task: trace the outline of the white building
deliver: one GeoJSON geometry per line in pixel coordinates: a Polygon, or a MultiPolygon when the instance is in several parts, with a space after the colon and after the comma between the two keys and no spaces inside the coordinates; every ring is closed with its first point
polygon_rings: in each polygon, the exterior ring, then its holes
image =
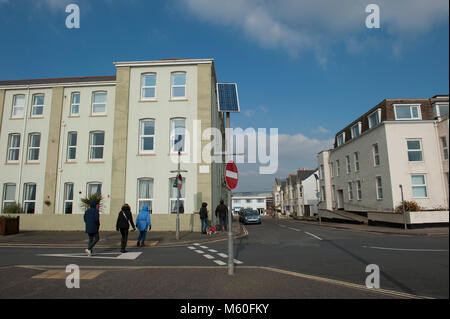
{"type": "Polygon", "coordinates": [[[155,229],[174,230],[176,208],[176,190],[173,186],[175,174],[169,171],[177,169],[178,151],[181,151],[181,168],[185,170],[181,195],[184,211],[181,222],[182,229],[193,229],[199,223],[189,215],[199,211],[202,202],[207,202],[210,207],[217,205],[221,198],[226,199],[228,193],[223,184],[224,164],[207,161],[202,155],[203,148],[212,141],[211,136],[203,135],[205,129],[216,128],[225,133],[224,115],[218,111],[216,99],[216,77],[213,59],[174,59],[152,61],[115,63],[116,76],[0,81],[0,149],[6,154],[0,161],[0,184],[2,188],[2,209],[11,202],[18,202],[28,214],[21,216],[21,229],[70,230],[84,230],[82,217],[84,210],[80,205],[81,199],[95,192],[102,194],[104,201],[102,209],[102,228],[111,230],[115,229],[115,220],[123,203],[128,203],[136,214],[144,203],[150,206],[155,229]]]}
{"type": "Polygon", "coordinates": [[[232,195],[232,209],[235,214],[242,208],[250,208],[257,211],[262,215],[265,215],[267,212],[267,205],[268,199],[273,195],[269,193],[236,193],[232,195]]]}
{"type": "Polygon", "coordinates": [[[403,186],[404,200],[417,202],[424,209],[448,210],[449,183],[448,162],[448,96],[436,96],[429,99],[389,99],[385,100],[336,134],[334,149],[321,152],[318,156],[321,200],[318,208],[333,210],[344,210],[354,212],[393,212],[401,203],[401,190],[399,186],[403,186]]]}

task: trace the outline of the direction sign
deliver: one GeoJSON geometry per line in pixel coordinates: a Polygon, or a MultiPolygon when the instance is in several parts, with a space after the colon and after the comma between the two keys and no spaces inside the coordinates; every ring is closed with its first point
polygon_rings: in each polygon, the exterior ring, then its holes
{"type": "Polygon", "coordinates": [[[238,182],[238,170],[236,164],[232,161],[231,161],[227,163],[225,171],[225,177],[226,183],[228,187],[230,190],[234,190],[237,186],[238,182]]]}

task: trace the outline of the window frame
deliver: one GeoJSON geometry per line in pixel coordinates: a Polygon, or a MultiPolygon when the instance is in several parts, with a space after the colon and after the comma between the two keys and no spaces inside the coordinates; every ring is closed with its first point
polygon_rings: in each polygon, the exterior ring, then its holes
{"type": "Polygon", "coordinates": [[[77,131],[69,131],[67,137],[67,147],[66,162],[75,162],[77,157],[77,153],[78,137],[77,131]],[[74,133],[76,137],[76,141],[75,145],[71,145],[71,138],[70,138],[74,133]],[[69,158],[70,152],[71,149],[75,149],[75,156],[72,160],[72,158],[69,158]]]}
{"type": "MultiPolygon", "coordinates": [[[[433,105],[433,112],[435,119],[438,119],[444,116],[446,116],[441,114],[441,110],[440,107],[443,106],[449,107],[449,102],[435,102],[433,105]]],[[[446,115],[448,116],[448,112],[446,115]]]]}
{"type": "Polygon", "coordinates": [[[336,177],[339,177],[340,175],[340,160],[336,160],[336,177]]]}
{"type": "Polygon", "coordinates": [[[92,131],[90,132],[89,133],[89,152],[88,154],[89,158],[89,162],[100,162],[104,161],[105,154],[104,153],[106,141],[106,136],[105,131],[92,131]],[[96,133],[103,133],[103,144],[102,146],[96,145],[92,145],[93,139],[93,134],[95,134],[96,133]],[[91,151],[93,147],[98,148],[102,147],[102,157],[101,159],[95,158],[91,158],[91,151]]]}
{"type": "Polygon", "coordinates": [[[345,132],[340,133],[337,137],[337,147],[339,147],[345,144],[345,132]],[[340,139],[342,136],[342,141],[340,141],[340,139]]]}
{"type": "Polygon", "coordinates": [[[98,195],[102,195],[102,182],[94,181],[91,182],[88,182],[86,185],[86,191],[87,197],[89,197],[94,194],[90,194],[89,192],[90,188],[88,187],[91,185],[100,185],[100,194],[98,195]]]}
{"type": "Polygon", "coordinates": [[[146,118],[148,119],[143,119],[139,120],[139,138],[138,145],[139,149],[138,153],[141,155],[146,154],[155,154],[155,147],[156,137],[155,139],[156,133],[156,120],[151,118],[146,118]],[[147,121],[152,122],[153,122],[153,135],[144,135],[142,131],[143,123],[147,121]],[[153,149],[151,150],[143,150],[143,146],[144,144],[142,141],[143,138],[153,138],[153,149]]]}
{"type": "Polygon", "coordinates": [[[30,118],[43,118],[44,116],[45,98],[45,94],[43,93],[37,93],[32,95],[32,104],[30,118]],[[40,104],[35,104],[35,100],[37,96],[38,97],[42,95],[43,99],[42,105],[40,104]],[[35,109],[39,107],[43,108],[42,109],[42,113],[37,115],[35,115],[33,114],[35,109]]]}
{"type": "Polygon", "coordinates": [[[21,134],[19,133],[11,133],[8,135],[8,139],[6,163],[19,163],[20,158],[21,142],[21,134]],[[19,145],[17,146],[12,146],[12,141],[14,136],[18,136],[19,138],[19,145]],[[13,151],[17,151],[17,160],[10,160],[10,152],[13,151]]]}
{"type": "Polygon", "coordinates": [[[173,134],[175,130],[174,129],[175,121],[179,120],[183,120],[184,122],[184,132],[183,136],[184,136],[183,140],[184,142],[181,154],[185,154],[187,153],[186,148],[187,145],[186,140],[186,132],[187,130],[186,125],[187,121],[186,118],[182,118],[181,117],[177,118],[171,118],[170,121],[170,135],[169,139],[170,143],[170,153],[173,154],[178,154],[179,151],[178,150],[174,150],[174,136],[177,134],[173,134]]]}
{"type": "Polygon", "coordinates": [[[27,156],[27,163],[39,163],[40,161],[40,157],[41,137],[41,133],[35,132],[31,132],[33,133],[29,133],[28,137],[27,156]],[[36,136],[39,136],[39,146],[32,146],[32,138],[36,136]],[[36,149],[38,150],[37,155],[38,153],[37,159],[30,159],[31,152],[36,149]]]}
{"type": "Polygon", "coordinates": [[[380,156],[379,147],[379,143],[375,143],[371,145],[373,146],[372,147],[373,159],[374,167],[379,167],[381,163],[380,156]],[[377,162],[378,159],[378,164],[377,162]]]}
{"type": "Polygon", "coordinates": [[[171,100],[186,100],[187,98],[187,72],[185,71],[177,71],[171,73],[171,100]],[[174,82],[174,75],[178,75],[176,74],[184,74],[185,78],[185,84],[183,85],[175,85],[174,82]],[[175,97],[173,94],[173,90],[174,88],[178,88],[180,87],[184,87],[184,96],[175,97]]]}
{"type": "Polygon", "coordinates": [[[420,163],[424,162],[424,154],[422,142],[422,139],[418,138],[414,139],[406,139],[408,160],[408,163],[420,163]],[[410,155],[409,157],[410,152],[420,152],[421,156],[421,160],[416,161],[414,160],[410,160],[410,155]],[[418,150],[416,149],[409,150],[408,142],[413,142],[418,140],[420,147],[418,150]]]}
{"type": "Polygon", "coordinates": [[[103,116],[107,115],[107,106],[108,92],[106,91],[95,91],[93,92],[92,92],[91,111],[91,116],[95,117],[96,116],[103,116]],[[104,94],[106,95],[106,99],[105,102],[99,103],[101,102],[94,102],[95,100],[95,95],[97,94],[104,94]],[[103,113],[94,113],[94,105],[103,105],[103,104],[105,105],[105,109],[103,113]]]}
{"type": "Polygon", "coordinates": [[[346,158],[346,170],[347,174],[350,174],[351,172],[351,164],[350,155],[347,155],[346,158]]]}
{"type": "Polygon", "coordinates": [[[14,119],[23,119],[25,116],[26,101],[25,99],[26,95],[24,94],[15,94],[12,99],[11,118],[14,119]],[[19,107],[16,106],[16,102],[18,97],[23,97],[23,106],[19,107]],[[22,108],[22,114],[19,116],[14,116],[15,110],[18,108],[22,108]]]}
{"type": "Polygon", "coordinates": [[[354,200],[353,191],[353,182],[349,181],[347,187],[348,185],[348,197],[349,201],[353,201],[354,200]]]}
{"type": "Polygon", "coordinates": [[[15,183],[5,183],[3,184],[2,201],[1,208],[1,212],[3,212],[6,206],[5,204],[8,203],[16,203],[15,196],[16,196],[17,186],[15,183]],[[10,200],[6,199],[6,196],[9,185],[14,187],[14,196],[13,200],[10,200]]]}
{"type": "Polygon", "coordinates": [[[141,101],[153,101],[157,100],[157,73],[155,72],[150,72],[146,73],[142,73],[141,76],[141,92],[140,97],[141,101]],[[147,76],[151,76],[151,75],[155,76],[155,85],[153,86],[145,86],[145,83],[144,78],[147,76]],[[154,97],[144,97],[144,93],[143,95],[145,89],[149,89],[152,88],[154,89],[154,97]]]}
{"type": "Polygon", "coordinates": [[[73,214],[73,209],[74,195],[74,183],[72,182],[66,182],[68,183],[64,183],[63,206],[64,211],[63,213],[64,215],[68,215],[73,214]],[[72,187],[72,199],[67,199],[67,186],[68,186],[71,185],[72,187]],[[71,209],[72,211],[69,213],[67,213],[66,210],[66,203],[69,203],[69,201],[72,205],[71,209]]]}
{"type": "Polygon", "coordinates": [[[393,104],[395,121],[396,120],[398,121],[417,120],[422,120],[421,105],[422,104],[393,104]],[[409,107],[411,117],[409,118],[398,118],[397,112],[397,108],[399,108],[400,107],[409,107]],[[413,107],[417,108],[418,117],[416,118],[413,117],[413,113],[412,108],[415,108],[413,107]]]}
{"type": "Polygon", "coordinates": [[[79,92],[72,92],[71,94],[70,111],[70,117],[79,117],[80,115],[80,111],[81,97],[81,93],[79,92]],[[78,103],[74,103],[74,96],[77,95],[78,95],[79,99],[79,101],[78,103]],[[73,112],[74,106],[77,106],[78,108],[78,112],[76,113],[73,112]]]}
{"type": "Polygon", "coordinates": [[[22,204],[23,209],[25,214],[35,214],[36,212],[36,206],[37,188],[37,184],[35,183],[24,183],[24,190],[22,204]],[[34,199],[26,199],[27,191],[27,186],[34,186],[34,199]],[[34,204],[34,212],[32,213],[27,213],[26,205],[32,203],[34,204]]]}
{"type": "Polygon", "coordinates": [[[360,165],[359,156],[359,152],[354,152],[354,166],[355,172],[360,172],[360,165]]]}
{"type": "Polygon", "coordinates": [[[140,211],[141,209],[140,202],[150,202],[151,206],[150,204],[149,211],[151,215],[153,211],[154,191],[154,178],[147,177],[137,178],[137,211],[140,211]],[[140,198],[140,182],[143,181],[151,181],[151,193],[152,197],[150,198],[140,198]]]}
{"type": "Polygon", "coordinates": [[[412,198],[417,199],[428,199],[428,189],[427,185],[426,174],[411,174],[411,184],[412,198]],[[424,197],[418,197],[414,196],[414,188],[424,188],[426,196],[424,197]],[[413,183],[413,179],[415,176],[419,176],[423,177],[424,183],[425,184],[415,184],[413,183]]]}
{"type": "Polygon", "coordinates": [[[383,200],[384,196],[383,191],[382,176],[377,176],[375,177],[376,183],[376,192],[377,200],[383,200]],[[381,189],[381,192],[380,191],[381,189]],[[381,194],[381,197],[380,195],[381,194]]]}
{"type": "Polygon", "coordinates": [[[357,123],[351,127],[350,132],[351,130],[351,138],[353,139],[361,135],[362,131],[361,133],[362,124],[363,123],[359,122],[357,123]],[[354,128],[357,127],[358,129],[358,133],[356,136],[354,133],[354,128]]]}
{"type": "Polygon", "coordinates": [[[357,200],[360,201],[362,200],[362,185],[361,180],[357,180],[356,183],[356,188],[357,200]]]}
{"type": "Polygon", "coordinates": [[[449,158],[448,145],[447,141],[447,137],[445,136],[441,136],[440,138],[441,146],[443,157],[444,160],[448,160],[449,158]]]}
{"type": "Polygon", "coordinates": [[[177,199],[176,197],[171,197],[172,195],[172,191],[171,193],[172,188],[176,188],[180,193],[180,197],[179,199],[183,204],[184,210],[186,211],[185,206],[186,208],[186,200],[185,202],[186,196],[185,190],[186,188],[186,177],[182,177],[182,188],[180,192],[176,187],[172,187],[175,182],[177,177],[170,177],[169,180],[169,209],[168,209],[170,214],[174,214],[178,213],[176,211],[174,212],[171,211],[172,205],[172,201],[175,201],[175,204],[177,199]],[[182,195],[184,190],[184,198],[182,195]]]}
{"type": "Polygon", "coordinates": [[[367,116],[369,129],[373,128],[377,126],[381,123],[381,108],[378,108],[378,109],[371,113],[367,116]],[[372,124],[371,122],[371,118],[375,113],[377,116],[377,121],[379,121],[375,124],[372,124]]]}

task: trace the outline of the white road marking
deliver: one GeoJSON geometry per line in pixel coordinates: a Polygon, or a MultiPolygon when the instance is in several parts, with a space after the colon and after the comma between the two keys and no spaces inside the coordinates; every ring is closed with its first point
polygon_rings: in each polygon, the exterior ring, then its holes
{"type": "Polygon", "coordinates": [[[293,230],[298,232],[302,230],[294,228],[289,227],[289,229],[293,230]]]}
{"type": "Polygon", "coordinates": [[[143,252],[130,252],[126,253],[95,253],[91,256],[87,256],[87,254],[85,253],[69,254],[38,254],[37,256],[53,257],[74,258],[80,258],[101,259],[123,260],[134,260],[138,258],[142,253],[143,252]],[[114,257],[112,257],[98,256],[100,255],[118,255],[114,257]]]}
{"type": "Polygon", "coordinates": [[[192,245],[199,246],[201,245],[199,243],[195,243],[192,245]]]}
{"type": "Polygon", "coordinates": [[[192,246],[188,246],[187,248],[193,250],[197,249],[197,248],[192,246]]]}
{"type": "Polygon", "coordinates": [[[204,254],[204,251],[200,250],[194,250],[195,252],[200,254],[204,254]]]}
{"type": "Polygon", "coordinates": [[[321,238],[315,235],[305,231],[305,233],[313,237],[314,237],[319,240],[323,240],[321,238]]]}
{"type": "Polygon", "coordinates": [[[222,266],[225,265],[226,265],[226,263],[219,260],[214,260],[215,263],[222,266]]]}
{"type": "Polygon", "coordinates": [[[286,228],[287,226],[281,224],[277,224],[281,227],[286,228]]]}
{"type": "Polygon", "coordinates": [[[208,247],[206,246],[200,246],[200,248],[204,249],[208,249],[208,247]]]}
{"type": "Polygon", "coordinates": [[[222,253],[218,253],[219,256],[225,258],[229,257],[228,256],[227,254],[222,253]]]}
{"type": "Polygon", "coordinates": [[[208,254],[204,254],[203,256],[208,259],[214,259],[214,257],[208,254]]]}
{"type": "Polygon", "coordinates": [[[213,253],[217,253],[217,250],[212,249],[208,249],[208,251],[213,253]]]}
{"type": "Polygon", "coordinates": [[[142,254],[142,252],[129,252],[127,253],[123,253],[116,258],[119,259],[134,260],[142,254]]]}
{"type": "Polygon", "coordinates": [[[439,249],[408,249],[396,248],[392,248],[380,247],[372,246],[366,247],[368,246],[362,246],[366,248],[367,248],[383,250],[403,251],[408,251],[427,252],[449,252],[449,250],[439,249]]]}
{"type": "Polygon", "coordinates": [[[240,264],[244,263],[238,260],[234,259],[233,261],[235,262],[233,263],[240,264]]]}

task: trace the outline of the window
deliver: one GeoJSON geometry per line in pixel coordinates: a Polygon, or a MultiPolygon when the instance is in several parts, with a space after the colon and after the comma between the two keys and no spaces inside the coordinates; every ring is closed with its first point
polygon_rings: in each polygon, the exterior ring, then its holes
{"type": "Polygon", "coordinates": [[[324,171],[324,165],[320,165],[320,179],[323,180],[324,180],[325,176],[324,171]]]}
{"type": "Polygon", "coordinates": [[[68,143],[67,156],[67,160],[68,162],[73,161],[76,159],[77,141],[77,132],[69,132],[68,135],[68,143]]]}
{"type": "Polygon", "coordinates": [[[141,178],[143,179],[138,179],[138,211],[142,210],[143,205],[147,205],[150,212],[152,212],[153,200],[153,179],[149,178],[141,178]]]}
{"type": "Polygon", "coordinates": [[[177,193],[180,193],[179,194],[180,208],[182,205],[184,210],[185,202],[185,178],[182,179],[182,183],[181,190],[178,190],[176,180],[176,178],[170,178],[169,181],[169,191],[170,197],[169,201],[170,201],[169,205],[170,213],[177,213],[177,193]]]}
{"type": "Polygon", "coordinates": [[[357,124],[351,127],[351,137],[352,139],[360,135],[361,133],[361,124],[362,126],[361,122],[358,122],[357,124]]]}
{"type": "Polygon", "coordinates": [[[2,206],[2,212],[4,208],[9,205],[15,203],[15,197],[16,189],[16,185],[11,183],[5,183],[3,189],[3,194],[2,199],[3,197],[2,206]]]}
{"type": "Polygon", "coordinates": [[[357,181],[356,182],[357,198],[357,200],[362,200],[362,192],[361,181],[359,180],[357,181]]]}
{"type": "Polygon", "coordinates": [[[449,110],[449,103],[447,102],[445,103],[436,103],[433,105],[433,109],[435,118],[439,118],[441,117],[448,116],[449,110]]]}
{"type": "Polygon", "coordinates": [[[379,150],[378,144],[374,144],[373,147],[374,164],[374,166],[378,166],[380,165],[380,161],[379,150]]]}
{"type": "Polygon", "coordinates": [[[337,169],[336,176],[340,176],[340,161],[338,160],[336,160],[336,167],[337,169]]]}
{"type": "Polygon", "coordinates": [[[27,161],[30,162],[35,162],[39,161],[40,145],[41,136],[40,133],[31,133],[30,135],[29,133],[28,148],[28,152],[27,161]]]}
{"type": "Polygon", "coordinates": [[[321,199],[324,201],[326,201],[325,187],[323,185],[321,188],[321,199]]]}
{"type": "Polygon", "coordinates": [[[152,73],[154,74],[143,74],[141,80],[141,99],[144,100],[152,100],[156,99],[156,74],[152,73]]]}
{"type": "Polygon", "coordinates": [[[18,162],[19,158],[20,148],[20,134],[9,134],[8,141],[7,162],[9,163],[14,162],[18,162]]]}
{"type": "Polygon", "coordinates": [[[427,198],[427,188],[426,184],[425,175],[412,175],[412,190],[413,198],[427,198]]]}
{"type": "Polygon", "coordinates": [[[355,152],[354,154],[355,168],[355,172],[359,172],[360,168],[359,161],[359,152],[355,152]]]}
{"type": "Polygon", "coordinates": [[[417,120],[421,119],[421,116],[420,105],[394,105],[395,117],[396,120],[417,120]]]}
{"type": "Polygon", "coordinates": [[[72,183],[65,183],[64,186],[64,214],[72,214],[73,204],[73,194],[74,184],[72,183]]]}
{"type": "Polygon", "coordinates": [[[340,134],[339,134],[337,138],[337,145],[338,147],[344,144],[345,142],[345,132],[340,134]]]}
{"type": "Polygon", "coordinates": [[[14,95],[13,98],[12,113],[11,117],[14,118],[22,118],[24,117],[25,101],[25,95],[14,95]]]}
{"type": "Polygon", "coordinates": [[[79,114],[80,108],[79,110],[80,104],[80,93],[78,92],[74,92],[76,93],[72,93],[71,101],[70,116],[79,116],[79,114]]]}
{"type": "Polygon", "coordinates": [[[348,185],[348,197],[350,201],[353,200],[353,191],[352,182],[349,182],[348,185]]]}
{"type": "Polygon", "coordinates": [[[139,148],[139,152],[140,154],[147,153],[152,153],[154,152],[155,130],[155,121],[153,120],[141,120],[140,123],[140,127],[139,148]]]}
{"type": "Polygon", "coordinates": [[[36,184],[32,183],[26,183],[28,184],[24,184],[24,196],[23,205],[24,213],[29,214],[34,214],[35,212],[36,192],[36,184]]]}
{"type": "Polygon", "coordinates": [[[380,123],[381,115],[381,109],[379,109],[369,115],[368,118],[369,128],[373,128],[374,127],[378,124],[380,123]]]}
{"type": "Polygon", "coordinates": [[[92,110],[92,115],[105,115],[106,113],[106,109],[107,93],[105,92],[95,92],[93,93],[92,110]]]}
{"type": "Polygon", "coordinates": [[[171,151],[176,153],[185,151],[185,119],[175,119],[171,120],[171,151]]]}
{"type": "Polygon", "coordinates": [[[347,174],[350,174],[351,170],[351,167],[350,156],[346,156],[347,172],[347,174]]]}
{"type": "Polygon", "coordinates": [[[41,117],[43,116],[44,100],[44,94],[37,94],[33,96],[32,112],[31,116],[34,117],[41,117]]]}
{"type": "Polygon", "coordinates": [[[444,160],[448,160],[449,156],[448,151],[448,146],[447,141],[445,136],[443,137],[441,137],[441,141],[443,152],[443,156],[444,160]]]}
{"type": "Polygon", "coordinates": [[[331,162],[330,171],[331,177],[334,177],[334,164],[335,163],[331,162]]]}
{"type": "Polygon", "coordinates": [[[91,195],[96,194],[101,195],[102,194],[101,189],[102,191],[102,184],[97,182],[87,183],[87,193],[88,197],[93,196],[91,195]]]}
{"type": "Polygon", "coordinates": [[[381,176],[377,176],[376,178],[376,182],[377,198],[378,200],[382,200],[383,199],[383,195],[382,180],[381,176]]]}
{"type": "Polygon", "coordinates": [[[186,98],[186,73],[182,72],[177,72],[179,73],[172,73],[172,85],[171,87],[172,99],[175,99],[186,98]]]}
{"type": "Polygon", "coordinates": [[[104,146],[104,132],[91,132],[90,135],[90,142],[89,159],[94,161],[97,160],[102,160],[103,158],[104,146]]]}
{"type": "Polygon", "coordinates": [[[422,149],[420,140],[409,140],[407,141],[408,155],[408,159],[410,162],[414,162],[423,161],[422,149]]]}

